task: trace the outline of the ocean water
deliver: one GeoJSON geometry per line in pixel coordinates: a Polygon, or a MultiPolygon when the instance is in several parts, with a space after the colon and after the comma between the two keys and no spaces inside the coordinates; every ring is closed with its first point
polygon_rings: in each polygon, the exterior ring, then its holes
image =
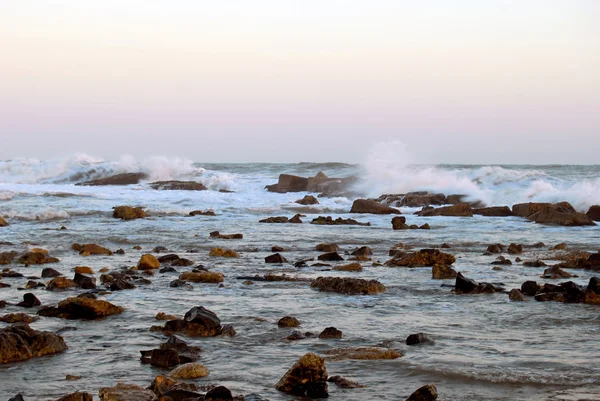
{"type": "MultiPolygon", "coordinates": [[[[84,265],[95,269],[134,266],[142,255],[158,245],[225,275],[224,286],[193,283],[193,291],[168,286],[186,268],[178,267],[179,273],[154,274],[151,284],[107,295],[103,298],[126,308],[124,314],[90,322],[43,318],[30,326],[53,331],[69,326],[77,329],[62,333],[69,348],[64,354],[0,366],[0,400],[22,392],[26,400],[50,400],[78,390],[97,394],[99,388],[122,381],[148,386],[155,376],[169,372],[139,363],[139,351],[157,347],[167,337],[149,331],[157,311],[181,316],[190,308],[201,305],[215,312],[223,323],[232,324],[238,333],[234,338],[184,338],[190,344],[202,347],[201,361],[212,373],[197,384],[224,384],[236,394],[257,393],[269,400],[297,399],[273,389],[280,377],[302,354],[350,346],[385,346],[403,351],[403,357],[389,361],[327,361],[328,374],[344,376],[367,386],[360,389],[340,389],[330,383],[330,398],[344,400],[403,400],[423,384],[435,383],[441,400],[600,399],[600,365],[596,351],[600,330],[600,307],[591,305],[509,301],[507,293],[457,296],[441,284],[453,285],[453,280],[431,280],[431,268],[389,268],[364,261],[361,273],[331,271],[325,267],[294,268],[294,261],[319,256],[314,247],[321,242],[337,242],[343,254],[365,244],[373,249],[373,261],[386,262],[390,247],[400,242],[418,249],[451,244],[450,252],[458,258],[453,267],[474,280],[505,283],[507,289],[518,288],[524,281],[559,282],[539,278],[544,268],[523,267],[519,262],[492,271],[493,256],[482,255],[490,243],[526,245],[522,260],[541,258],[552,265],[558,253],[547,249],[563,241],[570,250],[600,250],[600,227],[563,227],[538,225],[518,217],[418,217],[411,214],[418,209],[400,208],[410,224],[430,224],[431,230],[392,231],[390,216],[348,214],[354,197],[321,197],[317,206],[302,206],[294,203],[306,193],[269,194],[263,187],[275,183],[280,172],[310,177],[321,171],[332,177],[357,176],[356,196],[375,197],[385,193],[424,191],[462,194],[491,206],[537,201],[546,202],[568,201],[581,212],[600,202],[600,166],[414,165],[397,162],[394,157],[371,157],[363,166],[338,163],[256,164],[210,164],[160,157],[136,160],[129,156],[110,162],[84,154],[57,160],[20,159],[0,161],[0,213],[11,225],[0,229],[0,252],[44,247],[61,263],[39,266],[7,266],[26,275],[39,277],[43,267],[52,267],[71,277],[75,266],[84,265]],[[272,273],[296,275],[300,277],[341,276],[379,279],[388,291],[374,296],[356,296],[314,291],[304,282],[258,282],[248,286],[236,277],[272,273]],[[285,340],[291,329],[278,329],[276,321],[289,314],[301,320],[300,330],[318,333],[330,325],[344,331],[342,340],[285,340]],[[137,170],[149,174],[149,181],[129,186],[76,186],[79,182],[137,170]],[[208,191],[158,191],[150,189],[148,182],[167,179],[194,180],[206,184],[208,191]],[[81,257],[70,248],[73,243],[96,243],[114,250],[124,248],[125,255],[81,257]],[[112,218],[113,205],[143,206],[150,218],[125,222],[112,218]],[[307,224],[320,214],[371,222],[371,226],[319,226],[307,224]],[[263,217],[304,213],[303,224],[258,224],[263,217]],[[407,335],[424,331],[436,341],[434,345],[411,347],[404,345],[407,335]],[[274,245],[282,246],[290,263],[280,266],[263,263],[274,245]],[[209,250],[216,246],[235,249],[241,257],[232,259],[209,257],[209,250]],[[208,237],[212,231],[244,234],[243,240],[222,240],[208,237]],[[217,216],[188,216],[189,211],[213,209],[217,216]],[[66,374],[83,376],[79,381],[65,381],[66,374]],[[548,245],[541,249],[526,247],[540,241],[548,245]]],[[[27,279],[4,279],[12,287],[0,289],[0,300],[20,302],[27,279]]],[[[32,290],[43,304],[52,304],[83,290],[59,292],[32,290]]],[[[594,272],[573,269],[578,284],[586,284],[594,272]]],[[[0,314],[24,311],[8,305],[0,314]]]]}

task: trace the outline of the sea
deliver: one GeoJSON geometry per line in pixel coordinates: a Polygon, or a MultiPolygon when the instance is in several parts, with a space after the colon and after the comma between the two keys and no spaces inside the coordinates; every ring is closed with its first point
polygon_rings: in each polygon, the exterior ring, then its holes
{"type": "MultiPolygon", "coordinates": [[[[600,306],[537,301],[512,302],[505,293],[456,296],[451,290],[455,280],[432,280],[431,268],[385,267],[390,248],[399,243],[416,250],[451,245],[445,251],[457,257],[452,268],[477,281],[503,283],[508,291],[528,280],[556,283],[569,280],[585,285],[596,272],[569,270],[577,278],[557,280],[539,278],[545,268],[525,267],[514,259],[543,259],[549,266],[559,262],[550,248],[564,242],[568,251],[597,252],[600,248],[600,226],[566,227],[536,224],[521,217],[420,217],[413,214],[420,209],[400,207],[409,224],[430,224],[431,230],[392,230],[390,215],[349,214],[354,199],[419,191],[465,195],[467,201],[478,201],[488,206],[509,206],[525,202],[568,202],[584,214],[590,206],[600,204],[600,165],[410,165],[390,158],[360,164],[332,163],[201,163],[182,158],[150,157],[142,160],[127,156],[109,161],[82,153],[58,159],[42,160],[25,158],[0,161],[0,214],[10,225],[0,228],[0,252],[45,248],[59,263],[26,267],[17,264],[2,266],[38,278],[43,267],[51,267],[70,277],[75,266],[89,266],[95,271],[135,266],[141,256],[159,246],[173,253],[226,276],[223,284],[194,284],[192,289],[168,287],[184,268],[150,277],[151,283],[100,297],[126,309],[122,314],[95,321],[69,321],[45,316],[30,325],[37,330],[60,331],[69,348],[64,353],[0,366],[0,401],[21,393],[25,400],[51,400],[76,391],[88,391],[98,400],[98,389],[124,382],[148,387],[155,376],[169,372],[140,362],[140,350],[156,349],[167,337],[150,329],[158,312],[182,316],[191,308],[200,305],[216,313],[224,324],[232,324],[238,334],[233,337],[181,338],[202,348],[200,361],[211,373],[193,382],[200,385],[225,385],[236,395],[257,394],[265,400],[292,400],[301,399],[275,390],[276,382],[302,355],[311,352],[321,355],[334,348],[372,346],[393,348],[403,353],[399,359],[326,361],[327,372],[359,382],[364,388],[343,389],[330,382],[329,391],[331,400],[403,400],[423,384],[436,384],[440,400],[600,400],[600,361],[597,354],[600,335],[600,306]],[[283,173],[309,177],[321,172],[330,177],[358,176],[350,195],[318,197],[319,205],[306,206],[295,203],[308,193],[271,193],[265,189],[283,173]],[[311,279],[321,276],[355,277],[380,280],[388,290],[378,295],[349,295],[317,291],[304,282],[248,282],[244,277],[269,273],[311,279]],[[362,262],[363,272],[341,272],[309,261],[306,267],[295,267],[294,262],[317,257],[316,244],[337,243],[345,260],[356,247],[368,246],[373,250],[372,261],[362,262]],[[341,340],[310,338],[296,341],[286,340],[292,329],[278,328],[277,320],[292,315],[300,321],[299,331],[318,333],[331,325],[344,332],[341,340]],[[80,186],[81,182],[127,172],[145,172],[149,179],[132,186],[80,186]],[[485,255],[488,244],[523,244],[523,255],[502,254],[513,262],[496,271],[491,264],[498,255],[485,255]],[[161,180],[192,180],[205,184],[206,191],[153,190],[148,183],[161,180]],[[94,243],[113,250],[124,249],[124,255],[82,257],[70,247],[75,243],[94,243]],[[112,207],[121,205],[142,206],[150,217],[131,221],[112,218],[112,207]],[[325,226],[309,224],[317,216],[352,218],[371,226],[325,226]],[[300,213],[304,224],[262,224],[257,221],[272,216],[291,216],[300,213]],[[273,246],[281,246],[289,263],[274,265],[264,263],[273,246]],[[423,332],[435,341],[434,345],[406,346],[407,335],[423,332]],[[213,246],[236,250],[238,258],[222,258],[208,256],[213,246]],[[209,232],[242,233],[244,239],[228,240],[209,237],[209,232]],[[192,210],[212,210],[217,216],[189,216],[192,210]],[[65,380],[66,375],[82,376],[78,381],[65,380]],[[539,241],[545,244],[543,248],[530,247],[539,241]]],[[[28,278],[2,278],[10,287],[0,289],[0,300],[17,304],[25,292],[33,292],[46,306],[85,290],[54,292],[43,289],[23,290],[28,278]]],[[[8,305],[0,314],[35,311],[8,305]]]]}

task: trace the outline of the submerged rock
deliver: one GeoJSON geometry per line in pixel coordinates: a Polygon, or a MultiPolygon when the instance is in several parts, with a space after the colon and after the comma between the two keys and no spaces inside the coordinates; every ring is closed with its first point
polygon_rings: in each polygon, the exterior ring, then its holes
{"type": "Polygon", "coordinates": [[[311,283],[311,287],[323,291],[336,292],[353,295],[371,295],[386,291],[385,286],[376,280],[368,280],[356,278],[326,277],[318,277],[311,283]]]}
{"type": "Polygon", "coordinates": [[[436,264],[448,266],[455,262],[455,258],[453,255],[443,252],[438,249],[423,249],[414,253],[397,252],[393,258],[385,263],[386,266],[395,267],[422,267],[433,266],[436,264]]]}
{"type": "Polygon", "coordinates": [[[117,386],[101,388],[99,391],[99,396],[101,401],[153,401],[155,398],[155,394],[151,391],[137,385],[131,384],[127,384],[121,382],[116,385],[117,386]]]}
{"type": "Polygon", "coordinates": [[[337,329],[334,327],[327,327],[319,334],[318,338],[321,339],[341,339],[343,335],[342,331],[337,329]]]}
{"type": "Polygon", "coordinates": [[[159,181],[151,183],[150,187],[156,190],[175,190],[198,191],[202,191],[207,189],[207,187],[200,183],[193,181],[181,181],[173,180],[171,181],[159,181]]]}
{"type": "Polygon", "coordinates": [[[59,262],[59,258],[49,257],[47,253],[39,252],[28,252],[18,258],[17,263],[27,265],[27,266],[32,265],[55,263],[59,262]]]}
{"type": "Polygon", "coordinates": [[[314,205],[319,204],[319,201],[314,196],[310,195],[305,195],[304,198],[300,199],[295,201],[295,203],[303,205],[314,205]]]}
{"type": "Polygon", "coordinates": [[[113,218],[119,218],[123,220],[132,220],[140,218],[144,218],[148,216],[145,211],[141,207],[121,206],[113,207],[113,218]]]}
{"type": "Polygon", "coordinates": [[[415,333],[417,334],[412,334],[408,336],[406,340],[406,344],[410,346],[414,345],[423,344],[434,344],[434,341],[427,336],[426,334],[422,333],[415,333]]]}
{"type": "Polygon", "coordinates": [[[320,216],[311,221],[311,224],[324,225],[354,225],[365,226],[369,226],[372,224],[369,222],[364,223],[351,219],[344,219],[340,217],[334,220],[331,216],[324,217],[320,216]]]}
{"type": "Polygon", "coordinates": [[[11,326],[0,329],[0,363],[8,363],[22,361],[37,357],[59,353],[67,349],[67,346],[61,336],[53,333],[33,330],[26,324],[16,324],[11,326]]]}
{"type": "Polygon", "coordinates": [[[430,384],[419,388],[408,397],[405,401],[435,401],[438,397],[437,390],[434,384],[430,384]]]}
{"type": "Polygon", "coordinates": [[[198,337],[213,337],[219,335],[235,335],[235,330],[229,325],[222,326],[219,318],[215,313],[201,306],[190,309],[182,319],[171,320],[167,322],[164,327],[153,327],[152,330],[158,330],[170,335],[174,333],[182,333],[189,336],[198,337]]]}
{"type": "Polygon", "coordinates": [[[391,207],[380,203],[374,200],[366,199],[358,199],[353,202],[350,213],[371,214],[401,214],[400,210],[391,207]]]}
{"type": "Polygon", "coordinates": [[[110,255],[114,254],[107,248],[103,247],[96,244],[89,244],[81,245],[76,243],[72,245],[72,249],[79,252],[80,256],[101,255],[110,255]]]}
{"type": "Polygon", "coordinates": [[[62,301],[55,307],[49,307],[43,308],[38,311],[38,315],[42,316],[63,318],[66,319],[74,319],[93,320],[124,312],[123,308],[115,305],[107,301],[87,298],[75,297],[71,297],[62,301]]]}
{"type": "Polygon", "coordinates": [[[294,395],[301,396],[306,396],[312,398],[324,398],[328,397],[327,372],[324,359],[312,353],[307,353],[294,364],[284,375],[275,386],[277,390],[294,395]]]}
{"type": "Polygon", "coordinates": [[[207,368],[203,365],[196,362],[192,362],[181,365],[177,367],[169,373],[169,376],[176,379],[195,379],[208,376],[209,372],[207,368]]]}
{"type": "Polygon", "coordinates": [[[328,360],[338,361],[343,360],[390,360],[397,359],[403,355],[395,349],[375,347],[348,347],[346,348],[341,348],[331,349],[324,352],[325,358],[328,360]]]}
{"type": "Polygon", "coordinates": [[[140,181],[148,178],[148,174],[141,172],[137,172],[133,173],[127,173],[119,174],[103,178],[87,181],[75,185],[88,186],[94,186],[117,185],[121,185],[119,186],[138,184],[140,181]]]}
{"type": "Polygon", "coordinates": [[[214,231],[209,233],[210,238],[227,239],[243,239],[243,234],[239,233],[233,234],[222,234],[218,231],[214,231]]]}

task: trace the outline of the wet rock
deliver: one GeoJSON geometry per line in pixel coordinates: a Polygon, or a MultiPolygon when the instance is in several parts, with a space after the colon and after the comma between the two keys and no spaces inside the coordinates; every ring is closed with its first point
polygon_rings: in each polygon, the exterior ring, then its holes
{"type": "Polygon", "coordinates": [[[539,260],[529,260],[523,262],[523,266],[528,267],[534,267],[538,268],[539,267],[543,267],[548,266],[543,261],[539,260]]]}
{"type": "Polygon", "coordinates": [[[55,401],[93,401],[93,398],[91,394],[84,392],[76,392],[64,396],[55,401]]]}
{"type": "Polygon", "coordinates": [[[75,185],[88,186],[94,186],[117,185],[121,185],[119,186],[137,184],[141,181],[148,178],[147,174],[142,172],[135,172],[133,173],[124,173],[98,179],[83,182],[75,185]]]}
{"type": "Polygon", "coordinates": [[[302,192],[307,191],[308,185],[308,178],[293,175],[285,174],[280,174],[278,181],[278,183],[271,185],[266,186],[266,189],[270,192],[284,193],[291,192],[302,192]]]}
{"type": "Polygon", "coordinates": [[[415,333],[417,334],[412,334],[408,336],[406,340],[406,344],[410,346],[414,345],[423,344],[434,344],[434,341],[427,336],[426,334],[422,333],[415,333]]]}
{"type": "Polygon", "coordinates": [[[372,254],[372,250],[370,247],[366,246],[362,246],[354,250],[351,254],[351,255],[356,256],[371,256],[372,254]]]}
{"type": "Polygon", "coordinates": [[[119,383],[115,386],[102,388],[99,391],[99,396],[101,401],[152,401],[156,398],[153,392],[137,385],[131,384],[119,383]]]}
{"type": "Polygon", "coordinates": [[[217,386],[206,393],[204,397],[204,401],[233,401],[233,397],[230,390],[223,386],[217,386]]]}
{"type": "Polygon", "coordinates": [[[178,279],[182,280],[197,283],[220,283],[224,281],[224,276],[222,273],[214,272],[210,272],[185,272],[180,275],[178,279]]]}
{"type": "Polygon", "coordinates": [[[504,246],[500,244],[492,244],[487,247],[487,252],[494,254],[502,253],[504,249],[504,246]]]}
{"type": "Polygon", "coordinates": [[[286,340],[292,341],[296,341],[301,340],[306,338],[306,336],[304,334],[297,330],[293,330],[286,338],[286,340]]]}
{"type": "Polygon", "coordinates": [[[288,217],[283,216],[280,216],[276,217],[269,217],[265,219],[259,220],[259,223],[287,223],[289,219],[288,218],[288,217]]]}
{"type": "Polygon", "coordinates": [[[556,285],[545,283],[535,296],[535,301],[553,301],[569,303],[581,303],[586,301],[586,294],[582,287],[571,281],[567,281],[556,285]]]}
{"type": "Polygon", "coordinates": [[[405,401],[435,401],[438,397],[437,390],[434,384],[430,384],[419,388],[408,397],[405,401]]]}
{"type": "Polygon", "coordinates": [[[496,260],[491,263],[493,265],[512,265],[512,262],[508,259],[502,256],[499,256],[496,260]]]}
{"type": "Polygon", "coordinates": [[[399,210],[380,203],[374,200],[364,199],[358,199],[354,201],[350,211],[350,213],[373,214],[402,214],[399,210]]]}
{"type": "Polygon", "coordinates": [[[457,294],[479,294],[499,292],[503,290],[501,286],[497,284],[485,283],[478,283],[474,280],[465,277],[459,272],[456,278],[456,284],[455,282],[454,292],[457,294]]]}
{"type": "Polygon", "coordinates": [[[189,213],[189,216],[198,216],[196,215],[205,216],[216,216],[215,212],[211,210],[204,211],[198,210],[194,210],[189,213]]]}
{"type": "Polygon", "coordinates": [[[411,253],[397,252],[393,258],[385,263],[386,266],[395,267],[423,267],[432,266],[436,264],[439,264],[448,266],[455,262],[455,257],[450,254],[442,252],[437,249],[423,249],[419,251],[411,253]]]}
{"type": "Polygon", "coordinates": [[[513,216],[512,212],[508,206],[499,206],[495,207],[478,208],[473,210],[473,214],[491,217],[502,217],[513,216]]]}
{"type": "Polygon", "coordinates": [[[191,346],[175,336],[171,336],[167,342],[160,345],[160,348],[147,351],[140,351],[142,363],[148,363],[156,367],[168,368],[182,364],[194,362],[200,358],[200,348],[191,346]]]}
{"type": "Polygon", "coordinates": [[[24,399],[22,395],[20,394],[18,394],[8,400],[9,401],[24,401],[24,399]]]}
{"type": "Polygon", "coordinates": [[[156,320],[174,320],[178,318],[176,316],[167,314],[163,312],[158,312],[156,316],[155,317],[156,320]]]}
{"type": "Polygon", "coordinates": [[[523,248],[521,244],[519,244],[511,243],[508,248],[508,250],[507,250],[509,254],[520,254],[523,252],[523,248]]]}
{"type": "Polygon", "coordinates": [[[442,207],[437,208],[429,207],[424,207],[421,211],[417,212],[417,215],[422,216],[450,216],[469,217],[473,216],[473,211],[471,205],[465,203],[442,207]]]}
{"type": "Polygon", "coordinates": [[[587,288],[587,290],[595,293],[600,295],[600,278],[598,277],[594,277],[590,278],[587,288]]]}
{"type": "Polygon", "coordinates": [[[435,264],[432,268],[432,279],[449,279],[454,278],[457,276],[457,272],[453,269],[448,266],[447,266],[440,264],[435,264]]]}
{"type": "Polygon", "coordinates": [[[517,204],[513,206],[513,213],[518,216],[524,217],[539,224],[554,224],[566,226],[572,226],[595,225],[594,221],[585,214],[576,212],[574,208],[567,202],[561,202],[556,204],[544,203],[535,203],[517,204]]]}
{"type": "Polygon", "coordinates": [[[24,313],[11,313],[0,317],[0,321],[3,322],[10,324],[19,323],[25,323],[29,324],[40,319],[36,316],[32,316],[24,313]]]}
{"type": "Polygon", "coordinates": [[[429,224],[427,223],[424,224],[418,227],[420,229],[430,230],[431,228],[429,224]]]}
{"type": "Polygon", "coordinates": [[[411,228],[406,224],[406,217],[404,216],[397,216],[392,218],[391,222],[393,230],[402,230],[411,228]]]}
{"type": "Polygon", "coordinates": [[[160,269],[159,268],[159,273],[164,274],[169,273],[173,273],[178,271],[173,267],[171,266],[167,266],[160,269]]]}
{"type": "Polygon", "coordinates": [[[278,264],[288,263],[287,259],[280,254],[279,253],[275,253],[275,254],[265,257],[265,263],[269,263],[278,264]]]}
{"type": "Polygon", "coordinates": [[[67,347],[62,337],[53,333],[33,330],[26,324],[16,324],[11,326],[0,329],[0,363],[8,363],[22,361],[37,357],[59,353],[67,349],[67,347]]]}
{"type": "Polygon", "coordinates": [[[340,271],[359,272],[363,270],[362,266],[358,263],[349,263],[351,264],[342,265],[334,267],[333,270],[340,271]]]}
{"type": "Polygon", "coordinates": [[[310,195],[307,195],[303,198],[295,201],[295,203],[303,205],[314,205],[319,204],[319,201],[314,196],[310,195]]]}
{"type": "Polygon", "coordinates": [[[167,254],[157,258],[158,262],[161,264],[170,264],[179,260],[180,258],[178,255],[174,254],[167,254]]]}
{"type": "Polygon", "coordinates": [[[0,227],[5,227],[9,225],[9,224],[4,218],[0,216],[0,227]]]}
{"type": "Polygon", "coordinates": [[[210,238],[227,239],[243,239],[243,234],[222,234],[218,231],[214,231],[209,233],[210,238]]]}
{"type": "Polygon", "coordinates": [[[216,247],[218,248],[211,248],[209,255],[209,256],[214,257],[219,257],[234,258],[239,256],[238,253],[233,250],[220,248],[216,247]]]}
{"type": "Polygon", "coordinates": [[[300,326],[300,322],[295,317],[289,316],[285,316],[278,321],[278,327],[283,328],[293,327],[297,327],[300,326]]]}
{"type": "Polygon", "coordinates": [[[316,251],[330,253],[339,251],[340,247],[336,244],[333,244],[324,243],[317,245],[315,248],[316,251]]]}
{"type": "Polygon", "coordinates": [[[174,190],[197,191],[202,191],[207,189],[207,187],[200,183],[193,181],[182,181],[172,180],[170,181],[159,181],[151,183],[150,187],[156,190],[174,190]]]}
{"type": "Polygon", "coordinates": [[[288,223],[300,224],[304,222],[301,219],[301,217],[305,217],[306,216],[299,214],[297,214],[292,217],[292,218],[288,220],[288,223]]]}
{"type": "Polygon", "coordinates": [[[67,319],[73,319],[94,320],[116,314],[122,313],[123,308],[115,305],[107,301],[87,298],[71,297],[62,301],[55,307],[49,307],[43,308],[38,311],[38,315],[42,316],[55,317],[67,319]]]}
{"type": "Polygon", "coordinates": [[[509,293],[509,299],[512,301],[524,301],[525,299],[523,293],[518,289],[512,289],[509,293]]]}
{"type": "Polygon", "coordinates": [[[171,288],[178,288],[193,289],[193,287],[185,281],[180,279],[178,279],[170,282],[169,285],[171,288]]]}
{"type": "Polygon", "coordinates": [[[590,207],[586,214],[591,220],[596,221],[600,221],[600,205],[594,205],[590,207]]]}
{"type": "Polygon", "coordinates": [[[294,395],[301,396],[306,396],[312,398],[324,398],[328,397],[327,372],[324,359],[312,353],[307,353],[288,370],[275,386],[277,390],[294,395]]]}
{"type": "Polygon", "coordinates": [[[275,246],[277,245],[273,246],[272,245],[271,252],[277,253],[280,252],[286,252],[286,249],[280,246],[275,246]]]}
{"type": "Polygon", "coordinates": [[[17,306],[28,308],[41,305],[41,303],[37,297],[32,293],[25,293],[23,296],[23,301],[19,302],[17,306]]]}
{"type": "Polygon", "coordinates": [[[344,260],[343,257],[336,252],[330,252],[328,253],[322,254],[318,256],[318,260],[325,261],[340,261],[344,260]]]}
{"type": "Polygon", "coordinates": [[[339,330],[334,327],[327,327],[319,334],[318,338],[323,339],[341,339],[343,334],[344,333],[340,330],[339,330]]]}
{"type": "Polygon", "coordinates": [[[95,289],[96,287],[96,279],[87,275],[76,273],[75,274],[73,280],[80,288],[85,289],[95,289]]]}
{"type": "Polygon", "coordinates": [[[169,373],[169,376],[176,379],[194,379],[208,376],[209,372],[207,368],[203,365],[196,362],[192,362],[181,365],[177,367],[169,373]]]}
{"type": "Polygon", "coordinates": [[[339,348],[326,350],[324,353],[327,360],[337,361],[346,360],[390,360],[397,359],[403,355],[395,349],[375,347],[348,347],[346,348],[339,348]]]}
{"type": "Polygon", "coordinates": [[[82,379],[82,376],[72,375],[68,374],[65,376],[65,380],[69,381],[73,381],[82,379]]]}
{"type": "Polygon", "coordinates": [[[86,266],[76,266],[75,269],[75,273],[82,274],[94,275],[94,272],[90,267],[86,266]]]}
{"type": "Polygon", "coordinates": [[[557,266],[553,266],[544,270],[543,275],[542,273],[541,278],[550,279],[569,278],[574,277],[573,275],[561,269],[561,268],[557,266]]]}
{"type": "Polygon", "coordinates": [[[376,280],[369,280],[354,278],[326,277],[318,277],[311,283],[311,287],[322,291],[337,292],[347,294],[356,295],[360,294],[365,295],[371,295],[386,291],[385,286],[376,280]]]}
{"type": "Polygon", "coordinates": [[[354,225],[365,226],[369,226],[372,224],[369,222],[364,223],[351,219],[344,219],[340,217],[334,220],[331,216],[319,216],[311,221],[311,224],[322,225],[354,225]]]}
{"type": "Polygon", "coordinates": [[[123,220],[131,220],[148,217],[146,213],[141,207],[121,206],[113,207],[113,218],[119,218],[123,220]]]}
{"type": "Polygon", "coordinates": [[[521,286],[521,292],[526,295],[529,296],[535,296],[538,291],[539,291],[541,287],[534,281],[525,281],[521,286]]]}
{"type": "Polygon", "coordinates": [[[135,284],[127,279],[123,278],[118,278],[116,279],[110,283],[109,288],[112,291],[118,291],[136,288],[135,284]]]}
{"type": "Polygon", "coordinates": [[[212,337],[222,334],[225,326],[221,326],[220,320],[215,313],[201,306],[199,307],[194,307],[187,312],[183,319],[172,320],[167,322],[164,327],[160,327],[157,329],[168,334],[177,333],[182,333],[189,336],[200,337],[212,337]]]}
{"type": "Polygon", "coordinates": [[[13,251],[9,252],[4,252],[0,253],[0,265],[4,265],[11,264],[14,259],[18,254],[17,252],[13,251]]]}
{"type": "Polygon", "coordinates": [[[102,255],[112,255],[112,251],[106,248],[99,246],[96,244],[84,244],[86,245],[73,244],[72,247],[74,250],[78,251],[81,256],[102,255]]]}
{"type": "Polygon", "coordinates": [[[412,192],[405,194],[389,194],[383,195],[378,198],[378,201],[390,205],[412,207],[420,207],[432,205],[441,205],[447,203],[445,195],[441,193],[435,194],[419,191],[421,192],[412,192]]]}
{"type": "Polygon", "coordinates": [[[55,263],[59,262],[59,258],[50,257],[46,254],[41,252],[28,252],[21,256],[17,259],[17,263],[27,265],[27,266],[32,265],[42,264],[55,263]]]}
{"type": "Polygon", "coordinates": [[[53,291],[57,290],[61,290],[65,289],[74,288],[78,286],[74,281],[65,277],[61,276],[57,277],[56,277],[49,281],[46,285],[47,290],[53,291]]]}
{"type": "Polygon", "coordinates": [[[345,389],[360,388],[364,388],[365,386],[360,384],[357,382],[350,380],[338,375],[334,376],[332,376],[328,377],[327,381],[335,384],[339,387],[345,389]]]}
{"type": "Polygon", "coordinates": [[[159,269],[160,267],[160,262],[153,255],[149,254],[145,254],[143,255],[142,255],[137,265],[137,269],[140,270],[144,270],[159,269]]]}

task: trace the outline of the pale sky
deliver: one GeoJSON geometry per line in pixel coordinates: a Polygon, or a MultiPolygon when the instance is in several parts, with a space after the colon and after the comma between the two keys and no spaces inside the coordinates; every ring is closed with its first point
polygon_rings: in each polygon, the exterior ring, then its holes
{"type": "Polygon", "coordinates": [[[0,159],[23,157],[52,158],[79,152],[116,160],[121,154],[178,156],[201,162],[273,162],[328,161],[361,162],[372,146],[394,140],[402,142],[418,161],[452,163],[567,163],[600,164],[600,0],[410,0],[339,0],[217,0],[0,0],[0,159]]]}

